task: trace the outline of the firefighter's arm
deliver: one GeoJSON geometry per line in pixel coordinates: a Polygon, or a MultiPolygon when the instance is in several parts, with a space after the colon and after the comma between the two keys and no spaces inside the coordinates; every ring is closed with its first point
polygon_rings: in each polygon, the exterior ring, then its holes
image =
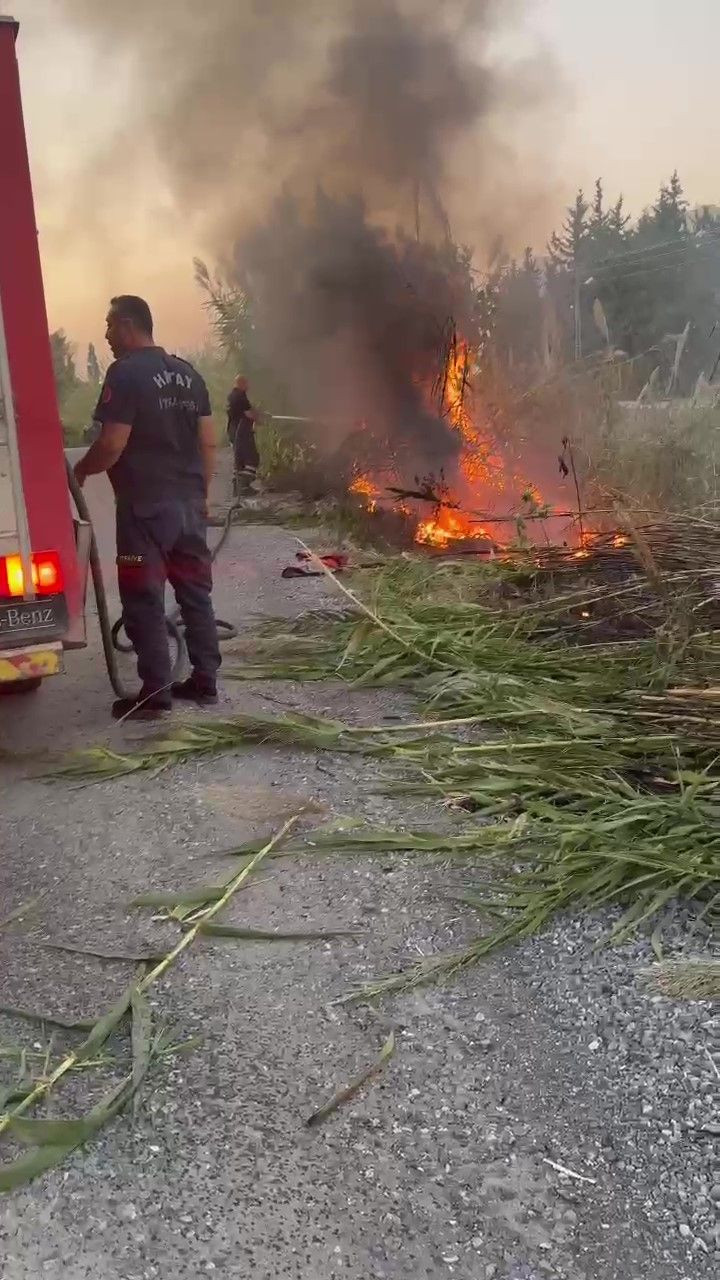
{"type": "Polygon", "coordinates": [[[205,481],[206,499],[209,494],[211,480],[215,470],[216,448],[216,436],[213,418],[209,416],[201,416],[198,421],[198,441],[200,450],[205,481]]]}
{"type": "Polygon", "coordinates": [[[132,428],[129,424],[118,422],[105,422],[102,426],[100,435],[74,469],[77,482],[82,486],[87,476],[104,473],[116,465],[128,442],[132,428]]]}

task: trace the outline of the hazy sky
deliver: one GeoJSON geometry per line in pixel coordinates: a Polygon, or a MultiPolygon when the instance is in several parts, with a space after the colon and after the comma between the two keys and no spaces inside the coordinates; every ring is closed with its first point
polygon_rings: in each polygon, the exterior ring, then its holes
{"type": "MultiPolygon", "coordinates": [[[[532,141],[548,171],[551,210],[527,231],[538,249],[579,184],[590,191],[595,178],[601,175],[611,198],[623,191],[629,210],[637,215],[676,165],[692,203],[720,203],[720,175],[714,171],[720,143],[720,120],[715,91],[720,33],[720,0],[536,0],[528,5],[523,34],[509,40],[510,47],[533,48],[540,43],[556,62],[561,89],[558,108],[532,141]]],[[[105,302],[110,293],[124,289],[142,292],[154,303],[160,339],[172,348],[198,345],[205,327],[192,275],[192,255],[201,250],[165,189],[160,174],[140,169],[130,191],[124,183],[117,193],[119,242],[94,215],[91,184],[77,178],[109,132],[116,131],[129,81],[128,70],[118,58],[100,60],[76,30],[64,26],[56,0],[5,0],[22,23],[18,49],[51,327],[64,327],[78,343],[101,339],[105,302]]]]}

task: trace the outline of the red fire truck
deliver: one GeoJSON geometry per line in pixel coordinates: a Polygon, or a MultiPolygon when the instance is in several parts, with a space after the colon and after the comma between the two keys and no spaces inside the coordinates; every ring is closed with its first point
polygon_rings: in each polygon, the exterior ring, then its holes
{"type": "Polygon", "coordinates": [[[39,687],[42,679],[63,670],[63,650],[85,645],[85,587],[90,541],[90,527],[72,517],[51,354],[15,49],[18,25],[11,17],[0,17],[0,692],[25,692],[39,687]]]}

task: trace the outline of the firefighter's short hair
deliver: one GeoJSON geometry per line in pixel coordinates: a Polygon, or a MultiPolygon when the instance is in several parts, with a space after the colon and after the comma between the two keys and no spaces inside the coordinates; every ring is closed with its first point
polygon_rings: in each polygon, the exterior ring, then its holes
{"type": "Polygon", "coordinates": [[[119,318],[129,320],[140,330],[151,337],[153,333],[153,317],[148,303],[141,297],[134,295],[119,295],[111,299],[111,307],[119,318]]]}

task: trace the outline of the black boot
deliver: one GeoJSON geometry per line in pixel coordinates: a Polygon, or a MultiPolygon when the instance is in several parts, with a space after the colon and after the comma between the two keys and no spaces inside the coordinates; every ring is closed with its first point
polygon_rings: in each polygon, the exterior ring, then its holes
{"type": "Polygon", "coordinates": [[[183,682],[177,682],[172,685],[172,696],[179,700],[190,701],[200,706],[214,706],[218,703],[217,687],[213,680],[201,678],[193,674],[183,682]]]}
{"type": "Polygon", "coordinates": [[[137,697],[122,698],[115,701],[112,706],[112,717],[116,720],[127,719],[136,720],[158,720],[172,711],[172,703],[167,691],[146,696],[142,691],[137,697]]]}

